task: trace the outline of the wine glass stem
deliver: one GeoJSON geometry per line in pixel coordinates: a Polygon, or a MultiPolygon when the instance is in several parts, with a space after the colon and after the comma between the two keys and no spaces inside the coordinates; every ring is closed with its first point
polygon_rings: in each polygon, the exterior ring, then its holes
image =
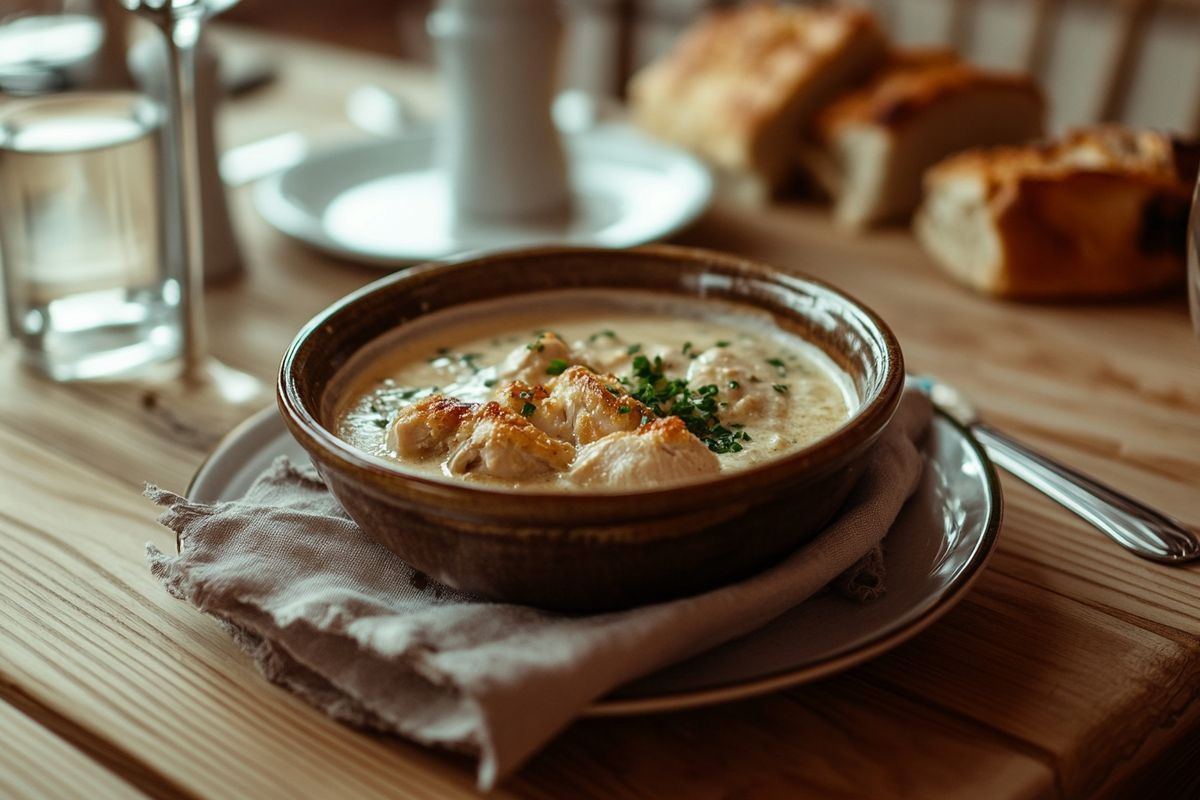
{"type": "Polygon", "coordinates": [[[185,378],[199,378],[207,352],[204,313],[204,299],[202,193],[199,157],[196,100],[196,56],[203,24],[203,13],[178,15],[163,31],[171,40],[167,45],[169,78],[171,85],[168,95],[175,160],[172,184],[176,197],[178,247],[177,254],[182,260],[181,280],[182,352],[185,378]]]}

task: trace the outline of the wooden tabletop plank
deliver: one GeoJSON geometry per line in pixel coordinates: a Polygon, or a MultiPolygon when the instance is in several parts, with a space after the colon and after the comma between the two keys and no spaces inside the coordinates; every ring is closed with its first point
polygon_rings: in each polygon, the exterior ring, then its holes
{"type": "Polygon", "coordinates": [[[0,703],[0,729],[3,733],[3,745],[0,749],[0,796],[13,800],[42,800],[46,798],[87,797],[91,800],[108,800],[143,797],[142,793],[102,766],[91,760],[70,744],[58,738],[46,728],[24,715],[14,707],[0,703]]]}
{"type": "Polygon", "coordinates": [[[283,785],[331,795],[345,793],[366,797],[473,796],[470,773],[410,744],[356,733],[323,716],[289,694],[268,684],[215,621],[171,598],[150,576],[141,551],[147,539],[164,548],[174,548],[173,535],[152,522],[157,510],[143,498],[0,431],[0,448],[15,457],[0,466],[0,546],[7,555],[0,562],[0,671],[49,715],[71,719],[88,737],[101,737],[156,780],[145,788],[156,794],[182,791],[208,797],[226,797],[232,788],[246,796],[273,796],[283,785]],[[87,523],[66,531],[60,522],[65,518],[87,523]],[[53,505],[36,500],[55,496],[53,505]]]}
{"type": "Polygon", "coordinates": [[[631,720],[607,719],[578,722],[510,783],[518,794],[542,798],[572,796],[561,790],[586,780],[590,797],[774,798],[885,797],[955,798],[972,797],[1056,798],[1052,765],[1039,753],[1014,752],[1011,744],[974,726],[882,688],[863,670],[855,670],[837,678],[770,696],[723,706],[631,720]]]}

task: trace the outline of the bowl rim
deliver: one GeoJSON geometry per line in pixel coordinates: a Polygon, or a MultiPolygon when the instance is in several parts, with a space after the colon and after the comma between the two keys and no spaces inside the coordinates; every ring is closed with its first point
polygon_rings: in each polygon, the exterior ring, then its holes
{"type": "Polygon", "coordinates": [[[639,501],[646,502],[678,496],[692,496],[703,506],[751,483],[769,486],[791,479],[805,461],[816,467],[836,461],[840,453],[852,452],[870,443],[883,432],[899,404],[904,385],[904,359],[895,333],[875,311],[848,293],[804,272],[780,270],[758,260],[702,248],[655,244],[629,248],[610,248],[554,245],[471,252],[401,270],[371,282],[331,303],[303,326],[286,349],[279,368],[276,390],[278,408],[290,431],[310,454],[315,447],[338,467],[369,478],[375,486],[399,481],[447,496],[511,502],[515,499],[558,503],[639,501]],[[534,490],[477,484],[408,471],[394,467],[343,440],[319,421],[303,402],[292,370],[307,341],[330,322],[367,296],[396,284],[421,278],[427,274],[518,258],[538,258],[558,255],[619,257],[628,252],[668,260],[730,265],[764,279],[784,278],[805,283],[841,301],[882,343],[885,356],[884,377],[875,396],[864,399],[856,413],[838,429],[808,445],[753,466],[697,480],[631,490],[534,490]]]}

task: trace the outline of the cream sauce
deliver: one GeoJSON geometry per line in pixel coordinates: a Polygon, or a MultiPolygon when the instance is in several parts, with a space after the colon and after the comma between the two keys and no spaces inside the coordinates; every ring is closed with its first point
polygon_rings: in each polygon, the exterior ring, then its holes
{"type": "MultiPolygon", "coordinates": [[[[404,460],[388,448],[388,428],[399,409],[436,394],[474,403],[485,402],[512,379],[543,331],[552,331],[569,345],[574,363],[636,383],[634,364],[637,356],[660,360],[666,377],[687,379],[690,390],[716,386],[717,416],[722,426],[739,434],[729,452],[718,453],[721,472],[744,469],[804,447],[836,430],[846,421],[856,401],[848,379],[814,346],[777,328],[764,313],[729,304],[661,298],[650,293],[561,292],[563,303],[540,303],[540,308],[465,315],[448,325],[413,325],[415,332],[385,346],[375,347],[365,363],[352,364],[336,415],[338,436],[370,454],[403,462],[404,468],[445,477],[450,474],[443,461],[404,460]],[[609,302],[594,302],[592,296],[607,298],[609,302]],[[640,296],[642,308],[629,300],[640,296]]],[[[457,478],[510,485],[515,488],[572,486],[562,473],[515,482],[465,475],[457,478]]],[[[531,383],[552,381],[541,364],[518,375],[531,383]]]]}

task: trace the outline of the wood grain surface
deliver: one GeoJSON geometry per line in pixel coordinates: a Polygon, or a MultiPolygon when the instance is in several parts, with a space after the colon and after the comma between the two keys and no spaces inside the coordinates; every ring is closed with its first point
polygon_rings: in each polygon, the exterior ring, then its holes
{"type": "MultiPolygon", "coordinates": [[[[179,491],[222,433],[268,402],[275,366],[297,328],[325,305],[380,273],[311,253],[265,227],[242,189],[232,203],[249,270],[244,280],[211,290],[208,309],[213,350],[224,362],[263,381],[259,400],[233,404],[210,388],[166,382],[59,385],[21,368],[12,342],[0,348],[0,741],[0,796],[289,797],[457,797],[475,794],[467,760],[342,727],[263,679],[216,623],[168,596],[149,575],[142,556],[145,543],[174,547],[140,490],[146,480],[179,491]]],[[[919,637],[865,666],[822,682],[743,702],[683,713],[578,722],[494,794],[499,797],[570,798],[896,797],[1068,798],[1151,795],[1155,786],[1185,786],[1200,724],[1200,568],[1168,568],[1136,560],[1048,501],[1005,476],[1006,516],[997,554],[966,600],[919,637]]],[[[935,373],[963,387],[993,423],[1185,520],[1200,525],[1200,348],[1190,335],[1182,296],[1108,305],[1011,305],[968,294],[942,277],[903,229],[852,238],[833,229],[819,207],[787,203],[762,213],[716,208],[678,241],[729,250],[829,280],[875,308],[896,329],[912,370],[935,373]]],[[[227,40],[281,60],[282,81],[227,108],[223,133],[231,145],[294,128],[325,142],[351,136],[340,106],[347,90],[367,81],[386,83],[432,114],[437,93],[429,79],[392,61],[226,31],[227,40]]]]}

